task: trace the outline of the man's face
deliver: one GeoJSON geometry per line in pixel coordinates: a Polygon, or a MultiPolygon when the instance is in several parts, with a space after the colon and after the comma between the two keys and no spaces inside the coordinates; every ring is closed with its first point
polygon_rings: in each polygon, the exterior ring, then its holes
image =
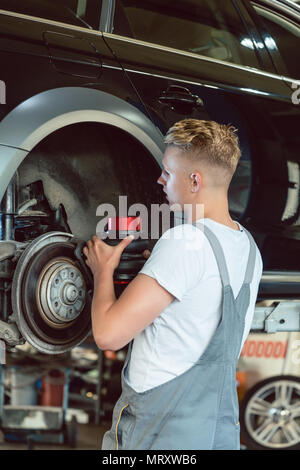
{"type": "Polygon", "coordinates": [[[187,160],[185,156],[180,149],[170,145],[166,149],[162,159],[163,169],[162,173],[156,183],[163,185],[163,189],[166,194],[169,205],[175,204],[179,204],[183,210],[183,205],[191,203],[191,195],[189,177],[189,168],[187,160]]]}

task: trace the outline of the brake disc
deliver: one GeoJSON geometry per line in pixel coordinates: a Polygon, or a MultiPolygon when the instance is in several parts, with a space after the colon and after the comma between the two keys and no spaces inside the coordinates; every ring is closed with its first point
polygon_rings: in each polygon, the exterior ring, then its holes
{"type": "Polygon", "coordinates": [[[14,273],[12,285],[12,306],[18,327],[25,339],[39,351],[48,354],[60,354],[69,350],[83,341],[91,333],[91,284],[74,253],[76,246],[75,239],[72,234],[61,232],[50,232],[40,236],[26,247],[19,259],[14,273]]]}

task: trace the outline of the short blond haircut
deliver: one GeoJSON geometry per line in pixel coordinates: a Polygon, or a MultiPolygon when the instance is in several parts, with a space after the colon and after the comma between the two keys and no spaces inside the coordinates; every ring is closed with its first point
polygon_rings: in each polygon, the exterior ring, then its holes
{"type": "Polygon", "coordinates": [[[236,135],[237,129],[232,125],[220,124],[214,121],[209,121],[193,119],[185,119],[175,123],[168,131],[164,139],[165,144],[169,145],[173,145],[186,152],[193,162],[203,162],[215,167],[219,167],[225,169],[228,177],[228,183],[230,182],[238,164],[241,154],[238,136],[236,135]]]}

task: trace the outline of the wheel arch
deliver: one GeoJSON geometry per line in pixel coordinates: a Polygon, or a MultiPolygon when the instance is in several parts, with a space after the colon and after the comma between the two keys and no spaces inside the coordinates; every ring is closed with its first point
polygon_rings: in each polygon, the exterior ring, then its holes
{"type": "Polygon", "coordinates": [[[161,158],[164,150],[163,137],[158,128],[140,111],[132,105],[121,99],[103,91],[90,88],[76,87],[62,87],[45,91],[33,96],[21,103],[8,114],[0,123],[0,201],[4,195],[7,185],[24,159],[35,146],[50,134],[69,125],[84,122],[93,122],[107,124],[123,130],[140,142],[150,153],[161,168],[161,158]]]}

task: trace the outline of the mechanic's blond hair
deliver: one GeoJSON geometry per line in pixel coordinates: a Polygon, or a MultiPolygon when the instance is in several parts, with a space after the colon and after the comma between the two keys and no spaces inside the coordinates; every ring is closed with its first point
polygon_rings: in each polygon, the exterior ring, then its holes
{"type": "Polygon", "coordinates": [[[239,145],[239,140],[236,134],[237,130],[233,125],[220,124],[214,121],[209,121],[193,119],[185,119],[175,123],[168,131],[163,141],[168,145],[173,145],[179,148],[189,156],[193,162],[206,163],[213,167],[218,167],[224,169],[226,175],[225,180],[228,185],[235,171],[241,156],[241,151],[239,145]]]}

